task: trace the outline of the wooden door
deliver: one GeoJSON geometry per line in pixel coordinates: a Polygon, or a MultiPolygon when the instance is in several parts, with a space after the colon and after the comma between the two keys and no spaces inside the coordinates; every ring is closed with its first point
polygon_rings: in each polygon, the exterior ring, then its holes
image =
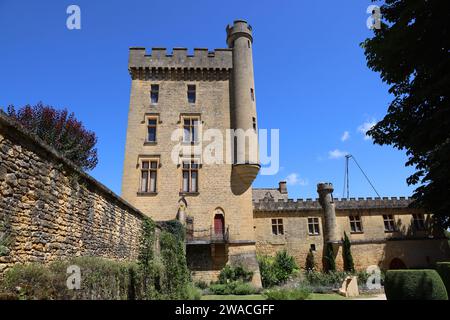
{"type": "Polygon", "coordinates": [[[214,218],[214,231],[215,235],[223,235],[224,233],[224,218],[222,214],[216,214],[214,218]]]}

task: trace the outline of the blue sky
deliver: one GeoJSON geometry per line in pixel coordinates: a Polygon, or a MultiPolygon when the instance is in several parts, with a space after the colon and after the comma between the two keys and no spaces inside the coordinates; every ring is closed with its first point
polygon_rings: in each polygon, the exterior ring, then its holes
{"type": "MultiPolygon", "coordinates": [[[[0,0],[0,106],[33,104],[39,101],[73,111],[88,129],[95,131],[98,136],[99,165],[90,173],[114,191],[120,193],[130,87],[130,79],[127,69],[128,48],[132,46],[155,47],[188,47],[191,51],[194,47],[225,48],[225,26],[237,19],[247,19],[254,29],[254,64],[259,128],[280,128],[280,172],[273,176],[259,176],[254,183],[254,187],[276,187],[279,180],[288,178],[290,198],[316,198],[316,182],[329,181],[335,184],[335,196],[341,197],[344,177],[344,152],[352,153],[371,179],[381,196],[409,196],[414,188],[407,186],[405,179],[412,172],[412,168],[404,168],[406,154],[389,146],[376,146],[362,134],[363,128],[382,118],[391,99],[378,75],[367,68],[363,51],[358,44],[372,34],[366,26],[368,0],[331,2],[327,1],[234,1],[137,1],[18,1],[0,0]],[[67,30],[66,25],[66,9],[71,3],[81,7],[81,30],[67,30]]],[[[354,163],[350,163],[350,195],[354,197],[376,196],[354,163]]]]}

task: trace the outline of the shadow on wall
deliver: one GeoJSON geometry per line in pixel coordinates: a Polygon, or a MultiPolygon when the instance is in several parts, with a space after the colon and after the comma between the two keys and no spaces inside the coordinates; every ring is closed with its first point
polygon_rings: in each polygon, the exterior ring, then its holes
{"type": "Polygon", "coordinates": [[[204,245],[187,245],[186,252],[187,262],[189,270],[194,271],[209,271],[213,270],[218,271],[222,270],[228,262],[228,251],[225,245],[218,244],[216,245],[206,244],[204,245]]]}
{"type": "Polygon", "coordinates": [[[428,216],[422,223],[411,218],[410,224],[403,224],[400,219],[396,221],[396,228],[391,237],[387,239],[386,243],[383,250],[383,255],[381,259],[380,266],[382,269],[433,268],[436,262],[450,259],[450,249],[448,241],[445,238],[443,230],[437,226],[435,221],[432,217],[428,216]]]}

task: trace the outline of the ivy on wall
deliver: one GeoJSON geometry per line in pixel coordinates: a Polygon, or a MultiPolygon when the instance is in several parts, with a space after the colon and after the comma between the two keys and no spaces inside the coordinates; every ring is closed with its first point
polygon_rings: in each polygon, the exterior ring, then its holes
{"type": "Polygon", "coordinates": [[[157,239],[156,225],[151,219],[147,218],[143,222],[140,244],[139,263],[144,281],[143,285],[147,299],[156,299],[160,298],[167,299],[184,299],[188,298],[188,292],[191,285],[190,273],[187,267],[184,242],[185,236],[185,232],[184,228],[180,222],[175,220],[158,223],[160,228],[159,239],[157,239]],[[160,250],[159,254],[155,254],[156,245],[156,241],[159,241],[160,250]]]}

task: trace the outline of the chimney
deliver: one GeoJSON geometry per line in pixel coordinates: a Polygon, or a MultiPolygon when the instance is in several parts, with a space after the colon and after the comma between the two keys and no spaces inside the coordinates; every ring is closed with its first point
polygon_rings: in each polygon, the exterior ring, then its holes
{"type": "Polygon", "coordinates": [[[287,185],[286,181],[280,181],[279,184],[279,192],[283,194],[287,194],[288,193],[287,189],[287,185]]]}

